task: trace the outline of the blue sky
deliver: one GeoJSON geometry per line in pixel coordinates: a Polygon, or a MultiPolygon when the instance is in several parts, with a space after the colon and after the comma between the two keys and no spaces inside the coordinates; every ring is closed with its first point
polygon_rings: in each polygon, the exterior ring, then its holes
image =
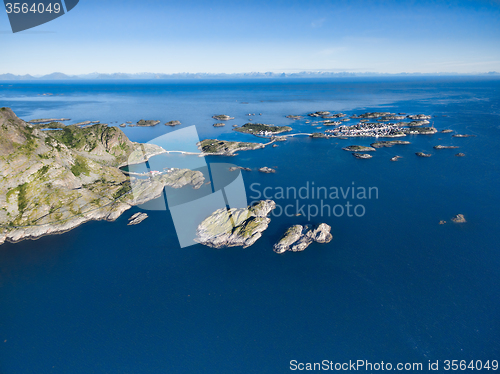
{"type": "Polygon", "coordinates": [[[23,32],[11,34],[6,12],[0,12],[0,47],[2,51],[0,62],[0,73],[28,74],[44,74],[57,71],[69,74],[123,72],[127,73],[148,72],[164,73],[195,72],[227,73],[259,71],[288,72],[309,70],[394,73],[405,72],[456,72],[460,73],[500,71],[500,1],[320,1],[237,1],[182,1],[80,0],[79,4],[69,13],[51,22],[23,32]]]}

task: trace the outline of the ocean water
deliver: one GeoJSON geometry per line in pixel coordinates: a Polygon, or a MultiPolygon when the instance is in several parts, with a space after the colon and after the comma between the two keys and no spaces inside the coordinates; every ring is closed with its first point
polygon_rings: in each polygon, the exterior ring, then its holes
{"type": "MultiPolygon", "coordinates": [[[[422,363],[425,371],[429,362],[449,360],[500,360],[500,240],[499,209],[500,79],[471,77],[408,77],[320,80],[49,82],[0,82],[0,106],[10,106],[22,119],[71,117],[70,123],[96,119],[114,126],[138,119],[181,120],[181,127],[123,128],[132,141],[145,142],[194,124],[201,139],[265,141],[232,131],[232,124],[241,125],[249,121],[293,126],[293,133],[320,131],[304,121],[291,121],[284,116],[326,110],[348,114],[377,111],[431,114],[437,130],[448,129],[477,136],[457,139],[442,133],[406,137],[412,144],[378,149],[370,160],[359,160],[340,148],[353,144],[368,145],[375,139],[314,139],[299,136],[265,149],[241,152],[235,157],[205,157],[208,163],[226,162],[254,169],[242,172],[249,202],[258,199],[266,186],[272,198],[280,187],[364,187],[379,192],[370,199],[326,199],[324,203],[363,205],[364,216],[308,215],[271,217],[270,226],[251,248],[213,249],[200,245],[180,248],[169,211],[147,211],[150,217],[138,226],[127,227],[127,218],[142,208],[134,207],[114,222],[89,222],[65,234],[0,246],[0,373],[289,373],[291,360],[306,362],[364,360],[374,363],[422,363]],[[276,255],[271,247],[291,224],[324,223],[332,226],[333,240],[328,244],[313,244],[303,252],[276,255]],[[221,128],[213,128],[213,114],[228,114],[236,118],[221,128]],[[459,213],[465,214],[467,224],[452,224],[450,218],[459,213]],[[276,167],[276,174],[263,174],[254,170],[263,166],[276,167]],[[433,150],[436,144],[458,145],[461,149],[433,150]],[[414,156],[417,151],[433,153],[431,159],[414,156]],[[395,155],[403,156],[397,163],[389,160],[395,155]],[[453,156],[464,151],[465,157],[453,156]]],[[[280,205],[316,206],[322,203],[317,197],[299,198],[274,199],[280,205]]],[[[165,155],[157,162],[178,167],[190,164],[195,156],[165,155]]]]}

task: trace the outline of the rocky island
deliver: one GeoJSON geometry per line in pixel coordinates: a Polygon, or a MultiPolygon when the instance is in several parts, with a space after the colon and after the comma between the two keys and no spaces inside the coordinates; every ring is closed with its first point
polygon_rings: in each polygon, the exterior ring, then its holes
{"type": "Polygon", "coordinates": [[[417,152],[416,155],[420,157],[429,157],[433,156],[431,154],[427,154],[423,152],[417,152]]]}
{"type": "Polygon", "coordinates": [[[356,119],[373,119],[381,117],[395,115],[394,113],[386,112],[367,112],[360,115],[355,115],[351,116],[351,118],[356,119]]]}
{"type": "Polygon", "coordinates": [[[268,167],[263,167],[258,169],[260,171],[258,172],[267,173],[274,173],[277,171],[273,169],[268,167]]]}
{"type": "Polygon", "coordinates": [[[258,123],[247,123],[242,126],[233,128],[234,131],[256,135],[268,136],[290,131],[293,129],[288,126],[277,126],[258,123]]]}
{"type": "Polygon", "coordinates": [[[436,145],[436,146],[432,147],[437,150],[444,149],[456,149],[460,147],[456,146],[451,146],[436,145]]]}
{"type": "Polygon", "coordinates": [[[357,153],[352,153],[353,156],[358,159],[369,159],[373,157],[373,156],[369,154],[357,153]]]}
{"type": "Polygon", "coordinates": [[[160,196],[164,186],[178,187],[191,184],[198,189],[204,178],[202,172],[185,169],[163,175],[133,180],[118,168],[122,165],[143,162],[152,156],[166,151],[162,147],[150,144],[132,143],[119,128],[100,124],[82,128],[72,125],[59,130],[42,131],[18,118],[10,108],[0,108],[0,207],[0,244],[9,241],[13,242],[28,238],[35,239],[46,234],[63,233],[89,220],[114,220],[131,207],[160,196]]]}
{"type": "Polygon", "coordinates": [[[138,121],[135,126],[142,127],[152,127],[157,125],[161,122],[158,120],[144,120],[142,119],[138,121]]]}
{"type": "Polygon", "coordinates": [[[436,133],[437,129],[433,127],[411,127],[409,128],[404,128],[403,127],[402,132],[406,134],[417,135],[431,135],[436,133]]]}
{"type": "Polygon", "coordinates": [[[276,206],[274,201],[270,200],[263,200],[252,206],[246,208],[230,209],[223,208],[216,211],[208,217],[198,226],[195,241],[213,248],[221,248],[239,246],[246,248],[254,244],[261,236],[263,231],[267,229],[270,220],[267,216],[276,206]]]}
{"type": "Polygon", "coordinates": [[[371,144],[371,147],[376,148],[391,147],[394,145],[405,145],[412,144],[408,141],[395,140],[391,140],[389,141],[379,141],[371,144]]]}
{"type": "Polygon", "coordinates": [[[327,138],[328,136],[323,133],[316,132],[309,135],[312,138],[327,138]]]}
{"type": "Polygon", "coordinates": [[[234,119],[234,117],[231,117],[227,115],[222,114],[220,115],[215,115],[212,117],[213,119],[225,121],[234,119]]]}
{"type": "Polygon", "coordinates": [[[171,120],[173,121],[166,122],[165,125],[168,126],[174,127],[175,126],[181,125],[181,122],[177,120],[171,120]]]}
{"type": "Polygon", "coordinates": [[[295,225],[291,227],[286,231],[281,239],[274,245],[273,249],[276,253],[281,254],[287,251],[297,252],[305,250],[312,242],[327,243],[332,240],[332,236],[330,233],[331,227],[325,223],[321,223],[316,229],[312,229],[310,225],[295,225]]]}
{"type": "Polygon", "coordinates": [[[197,143],[198,148],[204,153],[215,155],[223,155],[230,156],[234,155],[236,151],[252,150],[266,147],[265,144],[260,143],[244,142],[225,141],[214,139],[207,139],[197,143]]]}
{"type": "Polygon", "coordinates": [[[376,151],[376,149],[372,147],[355,145],[350,145],[352,146],[349,146],[342,148],[343,150],[351,152],[363,152],[376,151]]]}
{"type": "Polygon", "coordinates": [[[230,171],[242,170],[247,171],[251,171],[251,169],[249,168],[238,166],[232,166],[234,167],[230,167],[229,170],[230,171]]]}
{"type": "Polygon", "coordinates": [[[451,219],[454,223],[465,223],[467,222],[463,214],[458,214],[451,219]]]}
{"type": "Polygon", "coordinates": [[[325,116],[330,115],[330,112],[328,111],[316,111],[318,112],[309,113],[308,116],[313,117],[321,117],[325,116]]]}
{"type": "Polygon", "coordinates": [[[225,125],[225,123],[217,123],[213,124],[213,127],[224,127],[225,125]]]}
{"type": "Polygon", "coordinates": [[[408,126],[412,127],[416,127],[426,125],[430,123],[428,120],[420,120],[418,121],[412,121],[406,124],[408,126]]]}
{"type": "Polygon", "coordinates": [[[136,225],[148,218],[148,215],[146,213],[142,213],[138,212],[139,213],[136,213],[129,218],[129,222],[128,225],[136,225]]]}

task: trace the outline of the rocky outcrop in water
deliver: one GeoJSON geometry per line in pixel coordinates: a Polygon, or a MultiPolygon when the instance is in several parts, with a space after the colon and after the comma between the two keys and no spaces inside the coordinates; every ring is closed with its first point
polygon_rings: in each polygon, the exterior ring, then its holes
{"type": "Polygon", "coordinates": [[[222,114],[220,115],[215,115],[212,117],[213,119],[225,121],[234,119],[234,117],[231,117],[227,115],[222,114]]]}
{"type": "Polygon", "coordinates": [[[177,120],[171,120],[173,121],[166,122],[165,125],[168,126],[174,127],[175,126],[181,125],[181,122],[177,120]]]}
{"type": "Polygon", "coordinates": [[[422,114],[418,114],[416,115],[407,115],[407,118],[414,120],[426,120],[431,119],[431,116],[429,115],[422,114]]]}
{"type": "Polygon", "coordinates": [[[221,248],[239,246],[246,248],[252,245],[262,236],[262,232],[266,230],[270,221],[269,214],[276,206],[275,202],[271,200],[263,200],[251,207],[236,209],[237,208],[229,209],[223,208],[216,211],[208,217],[198,226],[195,241],[213,248],[221,248]]]}
{"type": "Polygon", "coordinates": [[[444,149],[456,149],[460,147],[456,146],[449,146],[439,145],[435,145],[437,146],[432,147],[437,150],[444,149]]]}
{"type": "Polygon", "coordinates": [[[416,155],[420,157],[429,157],[433,156],[431,154],[427,154],[423,152],[417,152],[416,155]]]}
{"type": "Polygon", "coordinates": [[[136,126],[141,127],[150,127],[158,125],[161,122],[158,120],[146,120],[140,119],[136,124],[136,126]]]}
{"type": "Polygon", "coordinates": [[[465,223],[467,222],[463,214],[458,214],[451,219],[454,223],[465,223]]]}
{"type": "Polygon", "coordinates": [[[373,157],[373,156],[369,154],[358,153],[354,153],[352,154],[355,158],[360,159],[369,159],[373,157]]]}
{"type": "Polygon", "coordinates": [[[229,170],[230,171],[242,170],[247,171],[251,171],[251,169],[249,168],[237,166],[233,166],[235,167],[230,167],[229,170]]]}
{"type": "Polygon", "coordinates": [[[307,114],[309,115],[307,116],[314,117],[319,117],[326,116],[330,114],[330,112],[326,111],[318,111],[316,112],[307,114]]]}
{"type": "Polygon", "coordinates": [[[408,141],[395,140],[391,140],[389,141],[379,141],[371,144],[371,147],[376,148],[391,147],[394,145],[405,145],[412,144],[408,141]]]}
{"type": "Polygon", "coordinates": [[[129,219],[128,225],[136,225],[148,218],[148,215],[146,213],[142,213],[138,212],[131,216],[129,219]]]}
{"type": "Polygon", "coordinates": [[[273,169],[268,167],[263,167],[258,169],[260,171],[258,172],[267,173],[274,173],[277,171],[273,169]]]}
{"type": "Polygon", "coordinates": [[[295,225],[289,228],[278,242],[274,245],[273,249],[275,252],[280,254],[289,251],[296,252],[305,250],[312,242],[327,243],[332,240],[332,236],[330,232],[331,227],[324,223],[322,223],[316,228],[312,230],[310,225],[295,225]]]}
{"type": "Polygon", "coordinates": [[[343,150],[351,152],[363,152],[376,151],[376,149],[372,147],[355,145],[350,145],[352,146],[349,146],[342,148],[343,150]]]}

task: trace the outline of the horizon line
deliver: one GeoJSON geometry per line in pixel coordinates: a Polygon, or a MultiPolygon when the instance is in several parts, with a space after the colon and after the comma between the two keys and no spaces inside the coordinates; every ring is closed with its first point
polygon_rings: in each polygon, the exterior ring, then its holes
{"type": "Polygon", "coordinates": [[[489,76],[500,75],[498,71],[461,73],[455,72],[434,72],[430,73],[414,72],[382,73],[384,72],[361,72],[339,71],[306,70],[294,72],[250,72],[228,73],[213,73],[201,72],[193,73],[189,72],[169,73],[152,73],[148,72],[128,73],[114,72],[116,73],[101,73],[97,72],[77,74],[68,74],[60,72],[55,72],[47,74],[22,74],[0,73],[0,80],[59,80],[70,79],[81,80],[116,79],[149,79],[153,80],[157,79],[182,78],[228,78],[235,77],[258,78],[295,78],[304,77],[304,78],[317,76],[322,77],[340,78],[349,77],[386,76],[489,76]]]}

